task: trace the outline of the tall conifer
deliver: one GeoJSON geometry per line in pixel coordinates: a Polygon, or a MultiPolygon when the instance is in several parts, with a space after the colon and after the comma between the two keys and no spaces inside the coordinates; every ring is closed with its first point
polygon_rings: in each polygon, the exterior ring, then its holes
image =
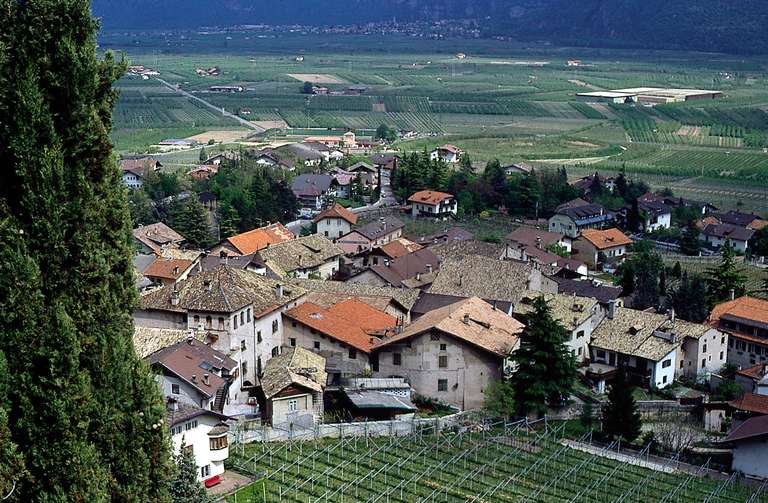
{"type": "Polygon", "coordinates": [[[132,348],[131,310],[136,298],[131,260],[130,222],[125,195],[109,141],[112,109],[116,96],[111,84],[125,69],[108,55],[100,61],[95,54],[95,28],[88,0],[0,0],[0,19],[5,27],[0,34],[0,151],[4,164],[0,194],[0,348],[5,355],[13,386],[0,399],[7,404],[9,440],[19,446],[27,472],[19,472],[14,496],[18,501],[167,502],[168,449],[166,428],[162,424],[164,409],[157,387],[132,348]]]}

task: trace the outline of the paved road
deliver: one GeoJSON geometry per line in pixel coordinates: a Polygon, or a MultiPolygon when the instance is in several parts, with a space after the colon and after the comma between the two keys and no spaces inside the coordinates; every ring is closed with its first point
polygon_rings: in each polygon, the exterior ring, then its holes
{"type": "Polygon", "coordinates": [[[265,129],[257,126],[246,120],[219,107],[172,84],[162,79],[156,77],[156,80],[165,86],[174,91],[190,99],[197,101],[216,112],[221,114],[225,117],[235,120],[241,124],[259,133],[265,132],[265,129]]]}

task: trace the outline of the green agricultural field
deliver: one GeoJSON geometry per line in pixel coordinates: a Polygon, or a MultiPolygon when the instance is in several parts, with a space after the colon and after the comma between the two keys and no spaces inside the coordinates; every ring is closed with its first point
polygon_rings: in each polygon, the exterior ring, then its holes
{"type": "MultiPolygon", "coordinates": [[[[225,33],[104,33],[99,42],[104,49],[125,50],[130,63],[147,65],[159,71],[164,80],[234,114],[250,108],[249,121],[284,121],[292,128],[322,128],[373,129],[384,123],[402,130],[416,131],[428,139],[399,143],[394,146],[407,152],[450,142],[463,147],[476,162],[498,158],[504,163],[525,159],[546,164],[583,164],[614,171],[621,169],[644,177],[665,176],[673,187],[717,180],[727,186],[749,185],[768,189],[768,64],[764,59],[707,54],[668,52],[640,55],[634,51],[559,48],[547,45],[504,43],[488,40],[425,40],[395,37],[292,34],[259,35],[255,32],[229,31],[225,33]],[[724,98],[653,107],[581,103],[574,96],[581,91],[640,86],[707,88],[724,91],[724,98]],[[352,84],[366,86],[364,94],[336,96],[302,94],[303,77],[339,93],[352,84]],[[246,89],[239,93],[211,93],[210,86],[236,84],[246,89]],[[580,58],[586,65],[572,69],[564,63],[571,58],[580,58]],[[217,67],[219,74],[201,77],[196,70],[217,67]],[[453,56],[459,51],[470,55],[462,61],[453,56]]],[[[153,80],[121,79],[117,84],[121,92],[115,113],[113,137],[120,151],[142,150],[163,137],[233,127],[232,121],[153,80]]]]}
{"type": "Polygon", "coordinates": [[[386,438],[357,438],[249,446],[241,452],[235,446],[233,464],[240,470],[248,472],[258,480],[227,498],[229,502],[246,503],[269,502],[449,502],[513,502],[562,503],[679,501],[720,503],[767,502],[768,495],[734,477],[711,476],[696,467],[685,467],[679,470],[659,459],[646,460],[604,451],[582,442],[579,449],[558,434],[559,429],[539,432],[511,426],[486,432],[440,435],[414,435],[386,438]]]}

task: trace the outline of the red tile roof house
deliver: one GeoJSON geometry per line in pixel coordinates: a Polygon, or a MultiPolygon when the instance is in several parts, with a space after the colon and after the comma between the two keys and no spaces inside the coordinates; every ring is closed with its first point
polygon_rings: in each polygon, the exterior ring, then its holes
{"type": "Polygon", "coordinates": [[[601,266],[610,265],[610,266],[617,265],[623,261],[628,248],[632,243],[631,239],[616,228],[606,229],[607,230],[587,229],[583,230],[580,237],[574,241],[573,247],[576,252],[574,258],[585,263],[591,268],[596,269],[601,266]]]}
{"type": "Polygon", "coordinates": [[[452,194],[437,191],[426,190],[415,193],[407,199],[411,206],[411,213],[414,218],[419,217],[426,217],[438,219],[445,219],[456,215],[458,207],[457,201],[452,194]]]}
{"type": "Polygon", "coordinates": [[[390,331],[394,330],[398,325],[397,319],[353,297],[325,308],[309,302],[304,303],[284,313],[284,341],[288,347],[302,347],[323,356],[326,360],[326,369],[331,378],[331,382],[337,382],[340,378],[359,375],[372,367],[369,358],[374,346],[390,331]]]}
{"type": "Polygon", "coordinates": [[[400,238],[405,224],[395,217],[385,217],[379,220],[371,222],[361,227],[354,229],[347,234],[337,239],[336,244],[348,255],[353,255],[369,251],[373,248],[385,245],[392,241],[400,238]]]}
{"type": "Polygon", "coordinates": [[[162,285],[172,285],[177,282],[185,280],[196,264],[193,260],[179,259],[170,259],[162,257],[157,257],[142,274],[154,283],[162,285]]]}
{"type": "Polygon", "coordinates": [[[446,144],[436,148],[430,154],[430,159],[435,160],[440,159],[444,162],[449,163],[458,163],[463,152],[460,148],[450,144],[446,144]]]}
{"type": "Polygon", "coordinates": [[[333,240],[349,233],[353,225],[357,223],[358,217],[353,213],[336,202],[334,205],[317,215],[313,220],[317,227],[317,233],[333,240]]]}
{"type": "Polygon", "coordinates": [[[152,253],[159,256],[164,249],[171,247],[178,247],[185,241],[184,237],[162,222],[159,222],[144,226],[140,226],[132,231],[134,238],[142,253],[152,253]]]}
{"type": "Polygon", "coordinates": [[[255,229],[233,236],[227,238],[211,250],[211,254],[220,255],[222,251],[231,256],[242,256],[254,253],[273,245],[291,240],[295,238],[294,234],[280,223],[276,223],[255,229]]]}
{"type": "Polygon", "coordinates": [[[768,363],[768,300],[745,296],[722,303],[714,307],[708,319],[709,324],[728,334],[728,345],[727,362],[744,369],[760,364],[768,363]]]}

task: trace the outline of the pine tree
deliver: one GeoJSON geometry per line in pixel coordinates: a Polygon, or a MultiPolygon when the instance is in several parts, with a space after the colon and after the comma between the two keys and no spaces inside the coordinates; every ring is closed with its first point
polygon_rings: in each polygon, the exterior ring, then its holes
{"type": "Polygon", "coordinates": [[[524,318],[525,327],[520,335],[520,348],[513,353],[513,360],[517,363],[517,368],[511,380],[518,411],[522,415],[533,414],[540,415],[546,412],[548,405],[558,403],[569,398],[577,376],[575,359],[566,344],[570,336],[565,328],[553,318],[550,309],[542,296],[533,301],[533,311],[524,318]]]}
{"type": "Polygon", "coordinates": [[[156,222],[157,220],[154,209],[152,206],[151,201],[146,192],[140,189],[137,189],[128,191],[128,204],[133,228],[143,225],[148,225],[156,222]]]}
{"type": "Polygon", "coordinates": [[[206,150],[203,146],[200,150],[199,155],[199,160],[201,163],[206,161],[208,158],[206,150]]]}
{"type": "MultiPolygon", "coordinates": [[[[193,451],[189,448],[181,447],[179,454],[175,455],[175,468],[173,478],[170,485],[170,493],[172,503],[210,503],[211,499],[207,495],[204,487],[197,479],[198,469],[193,451]]],[[[185,445],[184,439],[182,439],[181,446],[185,445]]]]}
{"type": "Polygon", "coordinates": [[[182,200],[178,200],[174,202],[171,208],[171,226],[184,237],[187,245],[195,248],[204,249],[210,246],[214,242],[209,222],[208,212],[196,197],[192,196],[182,200]]]}
{"type": "Polygon", "coordinates": [[[459,161],[459,165],[460,171],[468,177],[473,176],[474,172],[471,159],[468,153],[465,152],[460,155],[459,161]]]}
{"type": "Polygon", "coordinates": [[[224,202],[218,206],[219,226],[219,234],[222,239],[233,236],[239,233],[240,231],[239,227],[240,217],[236,209],[228,202],[224,202]]]}
{"type": "Polygon", "coordinates": [[[633,387],[629,384],[625,371],[620,369],[609,388],[608,402],[603,409],[603,432],[611,438],[617,439],[621,438],[628,442],[632,442],[640,435],[642,423],[640,414],[637,410],[637,405],[632,395],[633,387]]]}
{"type": "Polygon", "coordinates": [[[708,299],[711,306],[730,300],[732,293],[736,298],[746,294],[746,277],[742,269],[736,262],[736,254],[728,239],[721,248],[722,258],[720,264],[706,271],[705,277],[708,299]]]}
{"type": "Polygon", "coordinates": [[[699,230],[694,226],[693,225],[686,227],[681,237],[680,244],[681,252],[686,255],[691,256],[698,256],[701,249],[701,244],[699,238],[699,230]]]}
{"type": "Polygon", "coordinates": [[[690,322],[701,323],[705,321],[709,313],[706,298],[706,287],[701,276],[695,274],[690,276],[685,271],[677,288],[671,292],[670,299],[670,307],[674,308],[677,316],[682,319],[690,322]]]}
{"type": "Polygon", "coordinates": [[[6,166],[0,185],[0,331],[0,350],[5,354],[8,375],[13,376],[13,390],[4,392],[0,401],[6,404],[9,442],[2,442],[3,453],[13,442],[20,447],[26,472],[17,474],[14,501],[165,502],[168,498],[167,484],[170,461],[163,419],[164,408],[155,382],[132,348],[131,310],[136,299],[131,253],[130,221],[125,195],[110,144],[111,114],[116,95],[111,85],[125,70],[108,53],[103,60],[97,60],[94,34],[97,26],[90,13],[90,1],[39,0],[32,2],[3,2],[0,17],[6,29],[0,34],[0,57],[4,70],[0,76],[0,150],[6,166]]]}

